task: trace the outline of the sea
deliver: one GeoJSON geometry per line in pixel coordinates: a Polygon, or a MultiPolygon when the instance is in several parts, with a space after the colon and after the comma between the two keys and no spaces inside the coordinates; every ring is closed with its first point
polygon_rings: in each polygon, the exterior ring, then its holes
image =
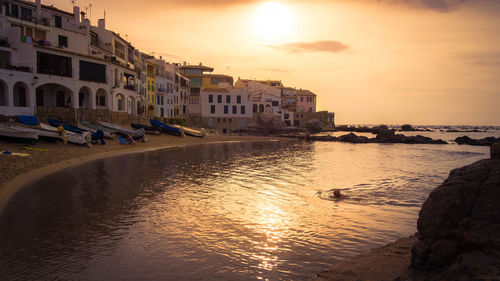
{"type": "Polygon", "coordinates": [[[387,144],[355,144],[332,142],[281,141],[224,143],[167,149],[117,156],[86,163],[78,167],[62,170],[42,178],[16,193],[0,218],[0,280],[306,280],[333,264],[415,233],[419,210],[431,191],[445,180],[451,170],[489,157],[489,147],[458,145],[452,141],[457,137],[465,135],[475,138],[500,135],[498,128],[481,128],[481,132],[468,133],[446,132],[446,128],[434,127],[432,132],[408,132],[404,134],[418,134],[448,141],[447,145],[387,144]],[[332,195],[332,189],[340,189],[347,198],[337,201],[332,195]]]}

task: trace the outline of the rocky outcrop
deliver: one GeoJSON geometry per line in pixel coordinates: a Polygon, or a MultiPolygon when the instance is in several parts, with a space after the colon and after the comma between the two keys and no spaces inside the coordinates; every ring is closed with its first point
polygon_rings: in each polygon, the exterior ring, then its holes
{"type": "Polygon", "coordinates": [[[315,281],[332,280],[419,280],[500,280],[500,142],[491,147],[491,159],[482,160],[468,166],[451,171],[449,177],[429,195],[420,212],[417,226],[418,232],[415,237],[402,239],[350,260],[335,264],[330,270],[319,273],[317,277],[310,279],[315,281]]]}
{"type": "Polygon", "coordinates": [[[381,129],[375,138],[370,138],[363,136],[359,136],[353,133],[346,134],[339,137],[327,136],[310,136],[308,140],[325,141],[334,141],[352,143],[394,143],[417,144],[447,144],[447,142],[440,140],[435,140],[431,138],[419,135],[415,136],[407,136],[400,134],[395,134],[394,130],[385,129],[381,129]]]}
{"type": "Polygon", "coordinates": [[[490,146],[494,144],[496,142],[500,142],[500,137],[498,138],[492,137],[488,137],[481,139],[471,139],[471,138],[467,136],[463,136],[455,139],[455,142],[460,145],[464,144],[468,145],[479,146],[490,146]]]}
{"type": "Polygon", "coordinates": [[[418,270],[425,271],[440,270],[439,275],[445,278],[455,278],[459,276],[467,276],[466,280],[477,278],[484,278],[484,274],[496,274],[500,272],[491,272],[487,265],[500,269],[500,159],[489,159],[480,161],[468,166],[452,171],[448,179],[431,193],[421,209],[417,226],[419,239],[412,249],[412,267],[418,270]],[[488,263],[483,266],[476,261],[484,261],[488,263]]]}

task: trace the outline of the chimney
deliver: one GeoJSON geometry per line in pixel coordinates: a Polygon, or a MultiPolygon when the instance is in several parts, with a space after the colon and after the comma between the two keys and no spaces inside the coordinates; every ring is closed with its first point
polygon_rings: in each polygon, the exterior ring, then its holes
{"type": "Polygon", "coordinates": [[[98,27],[99,29],[103,29],[103,31],[106,27],[105,26],[105,19],[99,19],[98,22],[98,27]]]}
{"type": "Polygon", "coordinates": [[[74,21],[77,26],[80,23],[79,19],[80,9],[78,6],[74,6],[73,8],[74,12],[73,13],[74,17],[74,21]]]}
{"type": "Polygon", "coordinates": [[[42,12],[41,5],[41,0],[37,0],[35,1],[36,7],[36,18],[39,20],[41,20],[41,10],[42,12]]]}
{"type": "Polygon", "coordinates": [[[80,11],[80,22],[83,23],[84,23],[84,22],[86,18],[86,13],[82,11],[81,13],[80,11]]]}

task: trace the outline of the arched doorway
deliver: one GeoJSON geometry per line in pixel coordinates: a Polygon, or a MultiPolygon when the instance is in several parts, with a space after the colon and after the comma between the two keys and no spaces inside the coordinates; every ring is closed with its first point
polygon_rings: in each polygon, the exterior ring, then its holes
{"type": "Polygon", "coordinates": [[[99,108],[103,108],[107,107],[107,91],[101,88],[97,90],[96,95],[96,107],[99,108]]]}
{"type": "Polygon", "coordinates": [[[13,96],[14,106],[17,107],[28,107],[29,105],[29,101],[28,88],[26,84],[22,82],[18,82],[14,85],[13,92],[13,96]]]}
{"type": "Polygon", "coordinates": [[[127,99],[127,111],[129,115],[135,116],[137,111],[136,106],[136,102],[134,97],[130,96],[127,99]]]}
{"type": "Polygon", "coordinates": [[[0,106],[8,106],[9,102],[8,101],[8,88],[5,82],[1,80],[0,81],[0,106]]]}
{"type": "Polygon", "coordinates": [[[272,109],[270,105],[268,103],[265,107],[265,112],[270,113],[272,113],[272,109]]]}
{"type": "Polygon", "coordinates": [[[46,107],[72,107],[74,101],[73,96],[73,92],[68,88],[62,85],[53,83],[48,83],[50,84],[45,84],[40,86],[36,88],[36,105],[46,107]]]}
{"type": "Polygon", "coordinates": [[[116,95],[116,101],[117,107],[117,111],[125,111],[125,96],[124,98],[123,94],[120,93],[116,95]]]}
{"type": "Polygon", "coordinates": [[[261,104],[259,106],[259,113],[265,112],[264,111],[264,106],[265,105],[261,104]]]}
{"type": "Polygon", "coordinates": [[[79,90],[78,101],[79,108],[87,109],[91,109],[92,107],[92,97],[91,99],[92,94],[91,90],[87,87],[83,87],[79,90]]]}
{"type": "Polygon", "coordinates": [[[258,108],[257,104],[253,104],[253,112],[256,113],[257,113],[258,108]]]}

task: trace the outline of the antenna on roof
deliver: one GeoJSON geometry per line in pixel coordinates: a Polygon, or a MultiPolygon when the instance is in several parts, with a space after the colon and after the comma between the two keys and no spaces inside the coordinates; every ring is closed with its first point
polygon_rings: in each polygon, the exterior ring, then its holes
{"type": "Polygon", "coordinates": [[[91,22],[92,18],[92,5],[93,4],[89,3],[89,19],[91,22]]]}
{"type": "Polygon", "coordinates": [[[106,17],[106,11],[104,9],[104,20],[106,17]]]}

